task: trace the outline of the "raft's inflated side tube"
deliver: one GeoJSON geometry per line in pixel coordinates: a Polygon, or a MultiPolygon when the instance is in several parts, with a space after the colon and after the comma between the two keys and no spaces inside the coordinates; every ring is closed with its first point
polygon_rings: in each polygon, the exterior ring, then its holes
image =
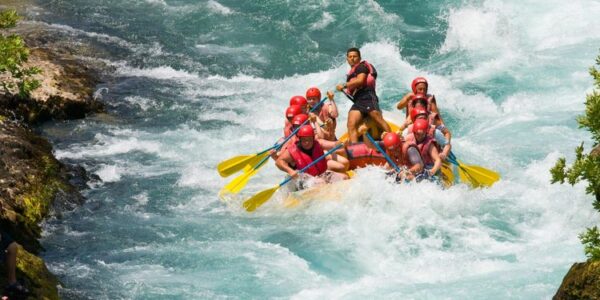
{"type": "MultiPolygon", "coordinates": [[[[384,157],[380,154],[376,152],[376,155],[364,155],[359,157],[353,158],[347,157],[350,161],[350,170],[355,170],[353,169],[364,167],[368,165],[385,165],[386,161],[384,157]]],[[[456,184],[460,183],[460,181],[456,167],[448,162],[444,162],[442,166],[442,181],[446,187],[456,184]]],[[[399,126],[389,120],[385,120],[394,132],[399,131],[399,126]]],[[[344,133],[340,138],[341,141],[344,141],[348,139],[348,134],[344,133]]],[[[376,127],[375,123],[371,119],[366,123],[371,127],[376,127]]],[[[378,128],[373,128],[368,132],[372,133],[380,131],[378,128]]]]}
{"type": "Polygon", "coordinates": [[[369,148],[366,144],[362,143],[357,143],[346,146],[347,157],[350,163],[349,169],[352,170],[365,167],[368,165],[373,165],[382,166],[386,164],[386,160],[384,156],[376,150],[369,148]]]}

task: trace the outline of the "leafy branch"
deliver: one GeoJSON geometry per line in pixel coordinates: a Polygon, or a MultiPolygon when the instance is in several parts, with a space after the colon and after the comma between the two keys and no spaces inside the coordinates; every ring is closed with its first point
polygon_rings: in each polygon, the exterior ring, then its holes
{"type": "MultiPolygon", "coordinates": [[[[9,74],[8,78],[3,77],[1,85],[5,93],[10,93],[15,87],[18,91],[17,95],[21,98],[26,98],[30,96],[31,92],[40,86],[39,80],[33,79],[32,76],[41,72],[41,69],[37,67],[25,67],[24,64],[28,61],[29,55],[29,50],[25,44],[24,40],[19,36],[14,34],[8,35],[0,34],[0,61],[0,74],[7,73],[9,74]]],[[[5,29],[14,27],[20,18],[15,10],[0,11],[0,29],[5,29]]]]}
{"type": "MultiPolygon", "coordinates": [[[[577,118],[580,128],[585,128],[591,133],[595,148],[588,154],[584,154],[583,142],[575,149],[576,159],[570,167],[567,167],[565,158],[559,158],[555,165],[550,171],[552,178],[552,183],[560,182],[562,185],[566,180],[569,184],[573,185],[583,180],[587,180],[588,184],[586,188],[586,193],[595,195],[595,199],[593,203],[593,208],[600,212],[600,94],[595,89],[592,93],[587,95],[585,105],[585,114],[577,118]]],[[[600,260],[600,230],[595,226],[578,236],[584,245],[584,251],[587,257],[591,260],[600,260]]],[[[600,71],[592,66],[589,71],[594,80],[596,89],[600,89],[600,71]]],[[[600,67],[600,55],[596,60],[596,64],[600,67]]]]}

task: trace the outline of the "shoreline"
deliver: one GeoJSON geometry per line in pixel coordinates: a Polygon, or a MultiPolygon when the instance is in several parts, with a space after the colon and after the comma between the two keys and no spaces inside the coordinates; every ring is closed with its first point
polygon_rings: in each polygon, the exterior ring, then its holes
{"type": "MultiPolygon", "coordinates": [[[[77,57],[76,49],[67,41],[53,35],[43,24],[20,21],[15,28],[3,30],[3,34],[17,34],[21,36],[30,50],[30,54],[27,66],[36,66],[41,68],[43,72],[33,77],[41,81],[41,87],[35,90],[28,99],[20,99],[0,91],[0,204],[2,208],[0,215],[0,222],[3,231],[7,231],[20,246],[17,258],[17,278],[23,281],[31,292],[30,299],[60,299],[58,289],[60,282],[48,269],[40,255],[44,250],[39,241],[42,231],[40,224],[49,217],[59,215],[66,210],[71,210],[83,203],[84,198],[79,191],[86,186],[77,186],[76,182],[88,182],[86,171],[78,166],[70,166],[57,160],[52,152],[52,146],[48,140],[35,132],[35,127],[45,122],[84,118],[87,114],[104,112],[104,105],[93,97],[96,87],[100,82],[101,66],[93,65],[77,57]]],[[[23,12],[35,4],[30,1],[3,1],[1,9],[16,8],[22,17],[27,15],[23,12]]],[[[0,289],[6,285],[6,271],[0,271],[0,289]]]]}

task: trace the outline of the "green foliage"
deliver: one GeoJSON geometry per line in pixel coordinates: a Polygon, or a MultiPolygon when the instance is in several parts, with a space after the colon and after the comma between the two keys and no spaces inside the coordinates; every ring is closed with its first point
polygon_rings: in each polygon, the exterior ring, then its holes
{"type": "Polygon", "coordinates": [[[10,28],[15,26],[17,22],[21,17],[17,14],[16,10],[12,9],[14,10],[9,10],[1,12],[0,13],[0,29],[10,28]]]}
{"type": "Polygon", "coordinates": [[[581,241],[584,246],[584,251],[587,257],[592,260],[600,260],[600,232],[597,226],[591,227],[593,228],[588,228],[586,232],[579,235],[581,241]]]}
{"type": "MultiPolygon", "coordinates": [[[[587,95],[586,104],[586,114],[577,118],[581,128],[586,127],[592,134],[595,144],[593,145],[598,145],[600,141],[600,94],[597,93],[597,91],[593,91],[591,94],[587,95]]],[[[594,74],[596,85],[600,85],[600,73],[593,67],[589,73],[594,74]]]]}
{"type": "MultiPolygon", "coordinates": [[[[573,185],[582,180],[587,180],[588,184],[586,188],[586,193],[595,195],[595,200],[592,205],[596,210],[600,212],[600,151],[596,148],[596,153],[584,154],[583,142],[575,150],[576,158],[572,165],[567,167],[565,158],[560,158],[550,172],[552,176],[552,183],[560,182],[562,185],[566,180],[569,184],[573,185]]],[[[576,118],[581,128],[586,128],[591,134],[594,141],[594,147],[600,147],[600,94],[595,89],[592,93],[587,95],[585,105],[585,114],[576,118]]],[[[596,260],[600,261],[600,233],[597,227],[587,228],[587,232],[579,236],[583,244],[586,255],[590,260],[596,260]]],[[[594,80],[595,87],[600,89],[600,72],[595,67],[591,67],[590,72],[594,80]]],[[[600,55],[596,60],[596,64],[600,67],[600,55]]]]}
{"type": "MultiPolygon", "coordinates": [[[[6,93],[10,93],[11,89],[17,88],[19,97],[24,98],[28,97],[32,91],[40,86],[40,82],[30,77],[41,72],[40,68],[34,67],[27,68],[22,65],[27,62],[29,55],[29,50],[20,36],[12,34],[7,36],[0,34],[0,60],[0,73],[6,73],[10,74],[10,79],[1,81],[1,85],[6,93]],[[15,79],[16,83],[11,80],[15,79]]],[[[15,10],[10,10],[0,13],[0,28],[6,28],[14,26],[19,18],[15,10]]]]}

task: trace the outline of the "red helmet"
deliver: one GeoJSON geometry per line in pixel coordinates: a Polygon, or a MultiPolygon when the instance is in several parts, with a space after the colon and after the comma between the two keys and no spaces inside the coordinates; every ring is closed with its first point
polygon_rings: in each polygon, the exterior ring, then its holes
{"type": "Polygon", "coordinates": [[[285,114],[286,118],[292,118],[296,116],[297,115],[302,113],[302,109],[301,106],[297,105],[290,105],[286,110],[285,114]]]}
{"type": "Polygon", "coordinates": [[[427,107],[428,105],[428,103],[427,96],[423,94],[415,94],[410,100],[410,106],[413,108],[420,104],[421,105],[427,107]]]}
{"type": "Polygon", "coordinates": [[[424,119],[417,119],[413,124],[413,133],[417,132],[418,131],[426,131],[429,129],[429,125],[428,120],[424,119]]]}
{"type": "Polygon", "coordinates": [[[428,113],[426,109],[422,107],[416,107],[412,109],[410,113],[410,117],[413,123],[414,123],[418,115],[424,114],[427,116],[428,113]]]}
{"type": "Polygon", "coordinates": [[[389,133],[385,135],[383,139],[384,146],[389,150],[393,149],[401,145],[401,140],[398,135],[399,134],[393,133],[389,133]]]}
{"type": "Polygon", "coordinates": [[[299,126],[303,124],[307,119],[308,121],[308,115],[302,113],[297,115],[292,119],[292,125],[296,125],[299,126]]]}
{"type": "Polygon", "coordinates": [[[305,106],[308,104],[306,98],[302,96],[298,95],[299,96],[293,96],[290,100],[290,106],[293,105],[305,106]]]}
{"type": "Polygon", "coordinates": [[[416,93],[416,86],[420,83],[425,83],[428,87],[428,84],[427,80],[423,77],[416,77],[412,82],[411,86],[413,93],[416,93]]]}
{"type": "Polygon", "coordinates": [[[309,125],[305,125],[301,127],[297,133],[298,138],[303,137],[314,137],[314,132],[313,128],[309,125]]]}
{"type": "Polygon", "coordinates": [[[306,98],[314,97],[321,98],[321,94],[320,90],[316,87],[310,87],[306,92],[306,98]]]}

